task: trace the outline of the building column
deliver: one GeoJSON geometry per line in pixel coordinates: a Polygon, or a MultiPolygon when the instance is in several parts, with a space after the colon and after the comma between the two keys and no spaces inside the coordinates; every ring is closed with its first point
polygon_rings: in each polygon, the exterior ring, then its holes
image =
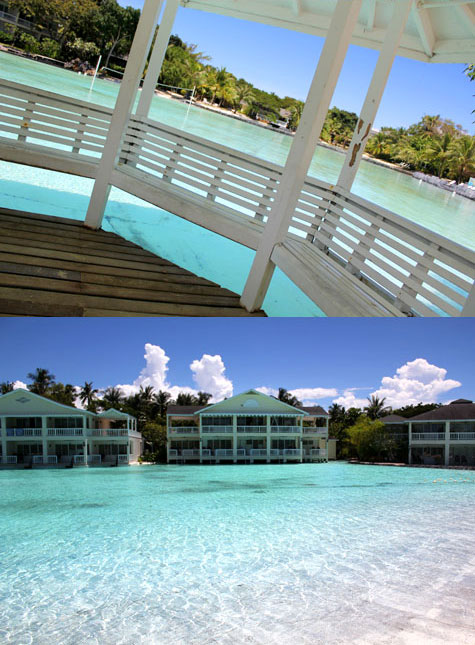
{"type": "MultiPolygon", "coordinates": [[[[159,27],[156,40],[152,50],[147,72],[143,85],[142,90],[136,112],[137,116],[147,118],[149,114],[150,108],[169,42],[179,5],[179,0],[168,0],[159,27]]],[[[160,5],[159,14],[164,1],[164,0],[160,0],[160,5]]]]}
{"type": "Polygon", "coordinates": [[[393,14],[383,41],[376,66],[350,146],[337,182],[337,187],[350,191],[353,183],[380,104],[399,44],[407,22],[413,0],[399,0],[394,3],[393,14]]]}
{"type": "Polygon", "coordinates": [[[320,136],[321,132],[348,48],[363,0],[338,0],[297,131],[295,135],[265,228],[260,238],[259,245],[241,299],[241,304],[249,311],[253,311],[261,307],[269,286],[275,267],[270,258],[275,246],[284,240],[320,136]]]}
{"type": "Polygon", "coordinates": [[[237,464],[237,415],[233,413],[232,417],[233,427],[233,462],[237,464]]]}
{"type": "Polygon", "coordinates": [[[449,465],[450,440],[450,421],[446,421],[445,424],[445,432],[444,453],[444,465],[447,466],[449,465]]]}
{"type": "Polygon", "coordinates": [[[88,460],[87,461],[88,454],[88,447],[87,426],[87,417],[83,415],[83,442],[85,459],[85,463],[87,466],[88,460]]]}
{"type": "Polygon", "coordinates": [[[412,465],[412,424],[413,423],[409,422],[408,431],[408,464],[412,465]]]}
{"type": "Polygon", "coordinates": [[[2,452],[2,462],[6,464],[7,451],[7,447],[6,424],[6,418],[1,416],[0,421],[1,438],[2,452]]]}
{"type": "Polygon", "coordinates": [[[42,421],[42,445],[43,463],[46,464],[48,460],[48,435],[47,420],[46,416],[41,417],[42,421]]]}
{"type": "Polygon", "coordinates": [[[120,151],[124,133],[127,127],[134,103],[151,43],[158,20],[161,0],[146,0],[137,28],[114,110],[107,138],[99,165],[85,221],[85,226],[98,230],[101,226],[111,187],[111,179],[120,151]]]}
{"type": "Polygon", "coordinates": [[[272,459],[271,458],[271,447],[272,443],[271,428],[271,416],[267,414],[266,419],[266,437],[267,459],[267,463],[271,463],[272,459]]]}
{"type": "Polygon", "coordinates": [[[129,464],[130,460],[130,440],[128,436],[127,438],[127,461],[129,464]]]}

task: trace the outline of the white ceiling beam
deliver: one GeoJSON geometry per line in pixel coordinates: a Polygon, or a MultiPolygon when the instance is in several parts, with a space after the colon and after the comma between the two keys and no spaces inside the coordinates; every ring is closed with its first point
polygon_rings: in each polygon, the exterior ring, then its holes
{"type": "Polygon", "coordinates": [[[376,0],[369,0],[368,3],[368,11],[367,26],[367,30],[371,31],[374,27],[375,16],[376,8],[376,0]]]}
{"type": "Polygon", "coordinates": [[[446,8],[450,8],[450,6],[475,4],[475,0],[452,0],[449,2],[446,0],[419,0],[417,4],[419,8],[439,8],[441,7],[446,8]]]}
{"type": "Polygon", "coordinates": [[[468,6],[464,5],[459,5],[454,7],[461,23],[466,26],[468,31],[475,37],[475,14],[468,6]]]}
{"type": "Polygon", "coordinates": [[[429,13],[426,8],[418,8],[413,4],[412,13],[425,53],[430,57],[432,57],[435,43],[435,36],[429,13]]]}

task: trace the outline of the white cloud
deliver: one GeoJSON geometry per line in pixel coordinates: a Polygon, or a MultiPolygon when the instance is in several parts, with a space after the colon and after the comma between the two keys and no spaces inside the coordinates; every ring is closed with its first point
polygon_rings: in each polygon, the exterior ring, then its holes
{"type": "Polygon", "coordinates": [[[20,380],[16,380],[13,384],[13,388],[14,390],[19,389],[27,389],[27,384],[23,382],[20,380]]]}
{"type": "Polygon", "coordinates": [[[233,395],[233,383],[224,375],[225,367],[221,356],[204,354],[200,360],[195,360],[191,363],[190,368],[193,373],[193,379],[200,391],[211,393],[213,396],[213,400],[218,401],[222,400],[233,395]]]}
{"type": "Polygon", "coordinates": [[[146,343],[144,356],[146,364],[132,384],[120,384],[116,386],[121,390],[124,396],[130,396],[139,391],[140,387],[152,386],[156,391],[163,390],[168,391],[174,399],[180,392],[193,394],[197,394],[199,390],[212,394],[212,401],[218,401],[233,394],[233,383],[224,375],[225,365],[220,355],[211,356],[205,353],[199,360],[194,360],[190,366],[194,382],[198,385],[198,390],[188,386],[173,385],[167,380],[168,365],[170,358],[161,346],[146,343]]]}
{"type": "MultiPolygon", "coordinates": [[[[382,378],[380,387],[372,392],[371,394],[380,398],[385,398],[385,404],[394,408],[412,404],[438,402],[441,395],[454,388],[461,386],[461,382],[446,378],[447,370],[429,363],[426,359],[418,358],[413,361],[408,362],[396,370],[396,374],[391,377],[387,376],[382,378]]],[[[367,399],[357,398],[354,393],[355,388],[344,390],[344,394],[332,401],[346,407],[365,407],[367,399]]]]}
{"type": "Polygon", "coordinates": [[[267,395],[277,397],[278,395],[278,389],[265,386],[259,386],[261,387],[253,388],[257,391],[267,395]]]}
{"type": "MultiPolygon", "coordinates": [[[[311,406],[315,404],[317,400],[338,395],[338,390],[335,388],[296,388],[288,391],[289,393],[294,396],[303,403],[304,406],[311,406]]],[[[265,386],[259,386],[256,390],[266,395],[277,397],[278,395],[278,389],[265,386]]]]}

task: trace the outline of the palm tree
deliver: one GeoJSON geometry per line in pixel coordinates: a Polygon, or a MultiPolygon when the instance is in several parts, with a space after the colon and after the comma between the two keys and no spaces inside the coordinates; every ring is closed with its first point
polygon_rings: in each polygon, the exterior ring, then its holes
{"type": "Polygon", "coordinates": [[[370,419],[375,420],[385,415],[390,409],[390,408],[384,405],[386,399],[384,398],[381,399],[377,396],[371,394],[371,397],[367,397],[369,403],[364,409],[367,415],[370,419]]]}
{"type": "Polygon", "coordinates": [[[0,383],[0,394],[3,395],[14,390],[14,383],[5,381],[0,383]]]}
{"type": "Polygon", "coordinates": [[[453,141],[452,141],[448,149],[448,160],[450,175],[459,183],[466,180],[475,173],[475,136],[465,135],[453,141]]]}
{"type": "Polygon", "coordinates": [[[448,165],[448,160],[450,155],[449,150],[452,139],[451,134],[446,133],[441,136],[433,137],[429,144],[429,155],[436,171],[438,177],[443,177],[448,165]]]}
{"type": "Polygon", "coordinates": [[[91,411],[95,411],[96,406],[97,402],[97,396],[98,390],[93,388],[93,382],[85,382],[83,387],[81,388],[78,396],[82,404],[86,404],[87,409],[91,411]]]}
{"type": "Polygon", "coordinates": [[[195,396],[189,393],[182,393],[180,392],[177,397],[176,400],[176,404],[180,406],[184,406],[197,405],[197,400],[195,396]]]}
{"type": "Polygon", "coordinates": [[[212,397],[212,394],[206,392],[200,391],[198,393],[197,400],[197,404],[200,405],[207,405],[209,401],[212,397]]]}
{"type": "Polygon", "coordinates": [[[38,368],[34,373],[28,373],[27,377],[33,381],[27,388],[32,392],[42,396],[46,395],[48,391],[52,386],[55,382],[55,375],[51,374],[48,369],[38,368]]]}
{"type": "Polygon", "coordinates": [[[279,400],[290,405],[295,407],[303,405],[302,404],[295,396],[290,393],[284,388],[279,388],[278,397],[279,400]]]}
{"type": "Polygon", "coordinates": [[[203,63],[203,61],[210,61],[211,57],[203,52],[197,50],[198,45],[194,44],[185,44],[185,50],[194,61],[198,63],[203,63]]]}
{"type": "Polygon", "coordinates": [[[388,155],[390,151],[390,147],[389,145],[387,136],[382,132],[378,132],[369,139],[366,148],[366,152],[375,156],[379,157],[383,157],[388,155]]]}
{"type": "Polygon", "coordinates": [[[296,101],[290,108],[290,115],[289,126],[291,130],[296,130],[300,122],[304,107],[304,103],[300,101],[296,101]]]}
{"type": "Polygon", "coordinates": [[[253,89],[251,85],[242,79],[236,84],[236,92],[235,113],[237,109],[241,110],[243,104],[250,105],[254,101],[255,97],[253,93],[253,89]]]}
{"type": "Polygon", "coordinates": [[[154,401],[158,408],[158,413],[160,417],[164,417],[167,411],[168,405],[171,399],[170,393],[165,391],[160,390],[157,394],[154,395],[154,401]]]}
{"type": "Polygon", "coordinates": [[[118,388],[114,387],[110,387],[105,390],[102,401],[106,409],[113,408],[119,408],[123,401],[123,396],[121,392],[118,388]]]}
{"type": "Polygon", "coordinates": [[[76,389],[72,384],[54,383],[50,388],[48,393],[48,397],[57,402],[74,407],[74,403],[76,396],[76,389]]]}

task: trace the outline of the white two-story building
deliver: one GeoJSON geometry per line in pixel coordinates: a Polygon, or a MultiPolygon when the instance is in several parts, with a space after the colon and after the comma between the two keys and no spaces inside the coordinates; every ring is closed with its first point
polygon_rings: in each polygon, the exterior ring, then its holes
{"type": "Polygon", "coordinates": [[[167,415],[168,462],[222,463],[263,463],[325,461],[336,458],[336,441],[328,438],[328,414],[320,407],[295,407],[253,389],[218,403],[204,406],[168,406],[167,415]]]}
{"type": "Polygon", "coordinates": [[[0,464],[5,465],[29,465],[36,466],[52,465],[74,466],[92,464],[107,464],[112,465],[127,464],[137,460],[142,452],[142,436],[136,429],[136,419],[128,414],[112,409],[98,414],[61,404],[23,389],[17,389],[0,397],[0,415],[1,441],[0,464]]]}

